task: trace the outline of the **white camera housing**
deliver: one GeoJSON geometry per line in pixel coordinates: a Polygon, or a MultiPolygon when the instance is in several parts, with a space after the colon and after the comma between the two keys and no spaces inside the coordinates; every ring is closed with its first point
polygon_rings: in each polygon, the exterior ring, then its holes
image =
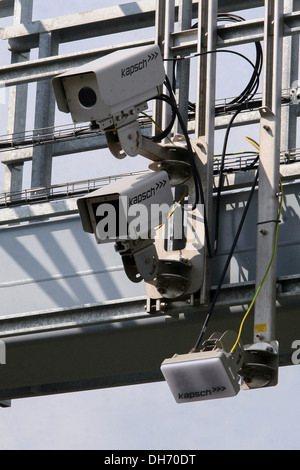
{"type": "Polygon", "coordinates": [[[145,109],[145,103],[159,94],[159,88],[165,80],[165,70],[160,49],[156,44],[117,51],[55,77],[52,81],[58,107],[60,111],[71,114],[74,123],[95,121],[102,130],[114,125],[118,127],[122,118],[120,114],[133,114],[141,108],[145,109]]]}
{"type": "Polygon", "coordinates": [[[161,370],[175,399],[178,404],[237,396],[240,390],[239,377],[236,372],[234,362],[229,354],[227,354],[222,350],[218,349],[213,351],[202,351],[197,353],[178,355],[164,361],[161,366],[161,370]]]}
{"type": "Polygon", "coordinates": [[[161,223],[165,221],[173,204],[173,196],[168,176],[166,172],[163,171],[159,172],[149,172],[122,178],[77,200],[77,203],[82,224],[83,230],[89,233],[94,233],[97,243],[102,244],[102,243],[131,240],[135,240],[139,238],[145,239],[149,239],[149,234],[161,223]],[[107,232],[103,234],[103,226],[111,224],[107,232]],[[155,205],[160,211],[152,209],[155,205]],[[100,233],[100,224],[102,233],[100,233]]]}

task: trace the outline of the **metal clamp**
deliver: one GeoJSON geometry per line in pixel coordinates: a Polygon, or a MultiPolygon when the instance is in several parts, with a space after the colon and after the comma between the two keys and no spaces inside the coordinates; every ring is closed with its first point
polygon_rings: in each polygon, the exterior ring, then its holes
{"type": "Polygon", "coordinates": [[[246,390],[267,387],[277,385],[278,381],[279,353],[279,346],[277,341],[271,342],[262,342],[244,346],[244,352],[245,356],[243,365],[240,371],[240,374],[243,378],[242,388],[246,390]]]}
{"type": "Polygon", "coordinates": [[[136,239],[138,240],[133,240],[121,242],[117,242],[115,246],[116,251],[120,254],[126,274],[131,281],[135,283],[139,283],[143,280],[148,281],[153,281],[157,276],[158,272],[159,262],[155,246],[153,240],[149,239],[136,239]]]}

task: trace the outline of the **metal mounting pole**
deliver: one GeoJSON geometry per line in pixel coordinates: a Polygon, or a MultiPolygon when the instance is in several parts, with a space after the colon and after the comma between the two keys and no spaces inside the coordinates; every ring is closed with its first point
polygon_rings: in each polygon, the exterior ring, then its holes
{"type": "MultiPolygon", "coordinates": [[[[216,50],[217,46],[217,27],[218,1],[199,0],[198,27],[198,53],[205,53],[199,56],[198,61],[197,91],[195,137],[193,144],[194,149],[197,155],[197,163],[202,180],[205,197],[206,210],[210,239],[210,243],[212,239],[213,190],[213,173],[215,130],[215,108],[216,86],[216,54],[204,54],[209,51],[216,50]]],[[[204,283],[201,294],[200,302],[205,303],[208,301],[210,288],[210,276],[209,259],[206,255],[205,266],[205,272],[204,283]]]]}
{"type": "MultiPolygon", "coordinates": [[[[298,79],[299,77],[299,35],[284,37],[283,42],[283,77],[282,90],[289,90],[295,83],[299,87],[300,83],[298,79]]],[[[297,146],[297,130],[298,108],[297,104],[290,106],[286,106],[282,107],[281,142],[281,151],[287,152],[286,155],[287,160],[289,160],[289,151],[295,149],[297,146]]],[[[300,10],[300,0],[285,0],[284,5],[284,14],[290,14],[300,10]]]]}
{"type": "MultiPolygon", "coordinates": [[[[185,60],[181,61],[178,61],[177,68],[177,76],[176,91],[178,107],[182,117],[187,127],[188,124],[188,108],[190,85],[189,87],[190,75],[190,60],[185,60]]],[[[192,0],[182,0],[179,2],[178,23],[178,30],[181,31],[187,30],[191,28],[192,16],[192,0]]],[[[175,133],[181,134],[183,133],[180,125],[177,121],[175,133]]]]}
{"type": "MultiPolygon", "coordinates": [[[[49,133],[49,128],[54,127],[55,109],[55,100],[50,79],[37,83],[35,120],[35,129],[39,129],[39,134],[41,135],[49,133]]],[[[52,160],[53,148],[51,144],[47,146],[38,146],[34,148],[32,162],[32,180],[31,182],[32,188],[46,187],[51,185],[52,160]]],[[[39,40],[39,58],[41,59],[58,54],[58,42],[56,37],[51,34],[46,32],[41,34],[39,40]]]]}
{"type": "MultiPolygon", "coordinates": [[[[281,105],[282,60],[283,26],[283,0],[265,0],[265,33],[264,37],[265,47],[264,57],[265,61],[264,75],[263,106],[261,110],[260,149],[259,183],[258,198],[257,252],[256,271],[256,289],[259,288],[269,265],[274,250],[279,202],[278,194],[279,188],[281,105]]],[[[255,306],[254,337],[254,342],[270,342],[275,340],[276,284],[277,274],[276,255],[265,282],[257,298],[255,306]]]]}
{"type": "MultiPolygon", "coordinates": [[[[156,0],[156,6],[155,29],[155,42],[160,48],[163,55],[164,49],[164,41],[165,19],[165,0],[156,0]]],[[[155,123],[152,125],[152,135],[159,135],[160,131],[155,122],[162,128],[162,109],[163,105],[162,101],[156,100],[153,103],[153,115],[155,123]]]]}
{"type": "Polygon", "coordinates": [[[278,343],[276,339],[276,295],[277,273],[276,253],[274,251],[276,243],[276,232],[278,221],[280,166],[281,112],[283,36],[283,8],[284,0],[265,0],[264,59],[263,105],[260,111],[260,152],[258,204],[256,267],[256,289],[259,293],[256,299],[254,319],[254,333],[253,344],[244,346],[244,362],[240,373],[243,378],[242,389],[252,389],[273,386],[277,385],[279,361],[278,343]]]}
{"type": "MultiPolygon", "coordinates": [[[[9,93],[7,134],[17,135],[18,140],[25,135],[26,123],[27,104],[28,84],[24,83],[10,88],[9,93]]],[[[17,192],[22,190],[23,176],[23,162],[18,164],[9,164],[5,166],[4,177],[4,192],[17,192]]],[[[32,22],[33,0],[17,0],[14,5],[14,25],[25,24],[32,22]]],[[[15,64],[28,61],[30,57],[30,51],[17,51],[12,48],[11,64],[15,64]]]]}
{"type": "MultiPolygon", "coordinates": [[[[165,33],[164,44],[164,58],[167,59],[171,58],[172,39],[171,35],[174,31],[175,15],[175,0],[166,0],[165,11],[165,30],[164,35],[165,33]]],[[[162,128],[166,129],[171,119],[171,111],[170,107],[167,103],[163,103],[162,110],[163,108],[162,121],[162,128]]],[[[173,68],[173,61],[166,61],[166,74],[171,80],[173,68]]]]}

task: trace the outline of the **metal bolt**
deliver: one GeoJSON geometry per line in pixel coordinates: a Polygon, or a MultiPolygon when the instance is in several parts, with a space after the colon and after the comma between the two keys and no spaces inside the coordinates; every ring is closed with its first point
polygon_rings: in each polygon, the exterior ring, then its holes
{"type": "Polygon", "coordinates": [[[264,339],[264,335],[262,334],[258,335],[255,336],[261,341],[265,340],[264,339]]]}
{"type": "Polygon", "coordinates": [[[201,149],[201,150],[205,150],[205,146],[201,143],[197,143],[197,147],[201,149]]]}

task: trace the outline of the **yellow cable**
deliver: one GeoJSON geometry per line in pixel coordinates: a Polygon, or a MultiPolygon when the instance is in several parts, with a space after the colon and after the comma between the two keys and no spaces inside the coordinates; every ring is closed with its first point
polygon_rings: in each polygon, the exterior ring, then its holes
{"type": "MultiPolygon", "coordinates": [[[[233,353],[240,340],[241,335],[244,324],[256,300],[258,295],[261,290],[268,275],[276,254],[278,236],[279,226],[282,212],[283,202],[283,188],[281,179],[280,178],[281,195],[281,199],[280,206],[278,214],[275,234],[273,254],[267,270],[261,283],[257,290],[253,299],[241,323],[237,339],[234,345],[231,350],[233,353]]],[[[257,146],[259,151],[259,144],[250,138],[246,138],[252,145],[257,146]]]]}
{"type": "Polygon", "coordinates": [[[260,150],[260,146],[259,145],[255,140],[250,137],[245,137],[246,140],[251,144],[258,150],[260,150]]]}
{"type": "MultiPolygon", "coordinates": [[[[188,193],[188,190],[187,190],[175,206],[173,210],[170,213],[167,218],[168,219],[172,216],[177,208],[181,203],[188,193]]],[[[158,226],[155,230],[157,230],[161,228],[164,224],[162,224],[158,226]]]]}

